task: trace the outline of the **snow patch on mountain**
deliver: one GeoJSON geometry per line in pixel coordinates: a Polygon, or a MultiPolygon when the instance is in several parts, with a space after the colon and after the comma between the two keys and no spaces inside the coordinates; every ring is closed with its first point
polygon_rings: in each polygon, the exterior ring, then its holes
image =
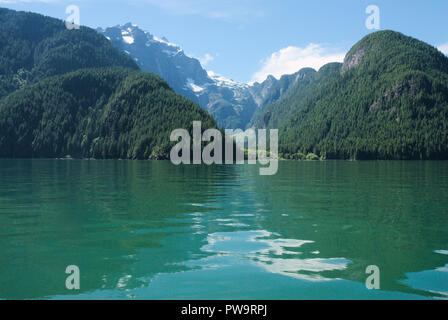
{"type": "Polygon", "coordinates": [[[129,28],[126,30],[122,30],[122,33],[121,31],[123,41],[127,43],[128,44],[133,44],[135,40],[133,36],[132,35],[132,30],[133,29],[129,28]]]}
{"type": "Polygon", "coordinates": [[[134,38],[131,36],[123,36],[123,41],[124,41],[129,44],[133,44],[134,42],[134,38]]]}
{"type": "Polygon", "coordinates": [[[177,44],[171,43],[165,38],[164,37],[162,38],[158,38],[157,36],[153,36],[153,39],[156,41],[164,44],[171,47],[180,48],[177,44]]]}
{"type": "Polygon", "coordinates": [[[205,90],[206,89],[195,84],[194,80],[190,78],[187,78],[187,82],[185,87],[188,89],[192,90],[193,92],[197,93],[201,92],[205,90]]]}
{"type": "Polygon", "coordinates": [[[216,85],[222,87],[237,88],[241,89],[242,88],[247,88],[250,86],[249,85],[242,83],[237,82],[233,80],[226,78],[225,77],[210,70],[208,70],[207,73],[210,78],[214,81],[216,85]]]}

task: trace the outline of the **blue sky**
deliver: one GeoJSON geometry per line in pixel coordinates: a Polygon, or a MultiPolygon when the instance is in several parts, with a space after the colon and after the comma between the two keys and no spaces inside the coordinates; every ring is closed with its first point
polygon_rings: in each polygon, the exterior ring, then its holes
{"type": "Polygon", "coordinates": [[[327,62],[341,60],[350,47],[364,36],[373,31],[366,28],[365,23],[368,16],[366,9],[368,5],[376,5],[380,10],[380,28],[394,30],[415,37],[439,48],[448,54],[448,0],[419,1],[399,0],[307,0],[172,0],[0,0],[0,6],[18,10],[32,11],[63,19],[69,16],[64,12],[67,6],[73,4],[80,7],[81,24],[96,28],[131,22],[159,37],[164,36],[184,49],[187,54],[199,58],[206,69],[240,82],[261,81],[270,73],[278,78],[281,74],[297,72],[301,67],[309,66],[316,68],[327,62]]]}

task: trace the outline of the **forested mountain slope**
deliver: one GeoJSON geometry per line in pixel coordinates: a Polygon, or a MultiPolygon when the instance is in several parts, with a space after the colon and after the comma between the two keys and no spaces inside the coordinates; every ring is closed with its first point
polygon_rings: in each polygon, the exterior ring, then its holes
{"type": "Polygon", "coordinates": [[[16,90],[50,76],[62,74],[84,68],[103,67],[124,67],[138,70],[138,67],[132,59],[112,46],[109,41],[94,30],[83,26],[78,30],[68,30],[63,21],[38,14],[25,12],[21,12],[0,8],[0,98],[16,90]]]}
{"type": "Polygon", "coordinates": [[[354,46],[347,55],[343,64],[332,64],[322,67],[307,84],[294,90],[292,94],[267,107],[262,118],[266,127],[279,127],[280,151],[285,158],[303,158],[305,154],[312,152],[324,158],[331,159],[448,159],[448,58],[435,48],[418,40],[393,31],[380,31],[367,36],[354,46]]]}
{"type": "Polygon", "coordinates": [[[51,77],[15,92],[0,101],[0,157],[23,158],[55,158],[68,156],[84,158],[168,159],[171,147],[174,143],[170,143],[170,133],[177,128],[191,129],[193,121],[202,121],[202,128],[216,128],[217,124],[207,112],[189,100],[175,93],[168,84],[156,75],[119,68],[108,68],[104,69],[86,69],[63,75],[51,77]]]}

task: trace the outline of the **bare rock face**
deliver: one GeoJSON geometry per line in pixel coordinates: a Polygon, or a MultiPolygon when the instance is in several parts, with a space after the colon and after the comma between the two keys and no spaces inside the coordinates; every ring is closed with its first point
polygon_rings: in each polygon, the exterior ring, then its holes
{"type": "Polygon", "coordinates": [[[352,54],[345,57],[343,65],[341,70],[341,74],[343,74],[349,70],[358,66],[361,62],[365,54],[365,49],[361,48],[352,54]]]}
{"type": "MultiPolygon", "coordinates": [[[[371,105],[369,109],[369,113],[373,112],[379,107],[385,103],[386,98],[390,97],[392,98],[399,99],[403,94],[407,93],[413,96],[416,96],[419,90],[416,83],[415,79],[406,79],[398,82],[391,88],[385,91],[385,93],[371,105]]],[[[396,106],[388,107],[389,113],[392,113],[396,111],[396,106]]]]}

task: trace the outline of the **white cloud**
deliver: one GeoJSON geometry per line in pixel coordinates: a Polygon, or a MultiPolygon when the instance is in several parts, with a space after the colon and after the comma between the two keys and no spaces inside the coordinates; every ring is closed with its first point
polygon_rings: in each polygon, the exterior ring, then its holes
{"type": "Polygon", "coordinates": [[[439,46],[438,47],[439,50],[446,55],[448,55],[448,43],[444,43],[446,44],[443,44],[439,46]]]}
{"type": "Polygon", "coordinates": [[[268,75],[272,75],[277,78],[279,78],[285,74],[292,74],[307,66],[317,70],[324,65],[331,62],[342,62],[345,56],[345,52],[336,52],[320,44],[315,44],[311,43],[306,47],[304,48],[292,46],[287,47],[275,52],[269,57],[263,60],[261,69],[252,76],[252,81],[262,82],[266,79],[268,75]]]}
{"type": "Polygon", "coordinates": [[[208,53],[207,53],[201,58],[199,58],[199,60],[202,66],[205,67],[212,61],[214,60],[214,57],[208,53]]]}

